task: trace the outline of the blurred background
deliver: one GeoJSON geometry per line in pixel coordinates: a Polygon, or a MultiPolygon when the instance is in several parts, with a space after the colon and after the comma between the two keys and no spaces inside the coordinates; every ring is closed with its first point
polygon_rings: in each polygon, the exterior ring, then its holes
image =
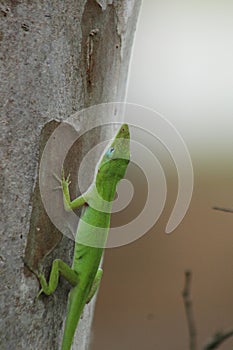
{"type": "MultiPolygon", "coordinates": [[[[177,195],[177,174],[173,162],[164,168],[168,185],[167,200],[162,214],[155,226],[140,239],[126,246],[106,250],[104,264],[104,275],[99,292],[93,328],[92,350],[167,349],[176,350],[189,349],[188,329],[182,297],[185,270],[190,269],[193,275],[191,290],[197,332],[198,350],[215,332],[233,328],[233,214],[212,210],[213,205],[233,208],[233,117],[233,2],[224,0],[189,1],[179,0],[143,0],[132,56],[128,87],[127,101],[150,107],[160,113],[172,123],[182,136],[189,150],[192,159],[194,174],[194,188],[192,200],[188,211],[182,222],[171,235],[165,234],[165,228],[177,195]]],[[[134,178],[134,205],[120,214],[123,220],[134,213],[138,214],[137,206],[141,207],[146,198],[146,180],[141,172],[132,165],[128,169],[128,178],[134,178]]],[[[221,345],[221,350],[233,350],[233,339],[229,339],[221,345]]],[[[112,224],[119,224],[120,216],[114,215],[112,224]]]]}

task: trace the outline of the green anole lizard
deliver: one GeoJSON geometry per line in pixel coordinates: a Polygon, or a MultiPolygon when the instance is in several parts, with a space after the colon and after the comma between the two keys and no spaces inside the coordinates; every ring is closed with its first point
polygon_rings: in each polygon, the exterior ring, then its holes
{"type": "Polygon", "coordinates": [[[130,138],[129,129],[127,124],[123,124],[120,128],[112,142],[103,155],[96,169],[96,173],[94,182],[83,196],[82,195],[71,201],[69,190],[69,175],[66,179],[63,172],[61,181],[65,210],[73,210],[83,205],[83,208],[77,229],[72,268],[59,259],[53,261],[52,267],[48,284],[42,272],[38,276],[42,287],[39,294],[44,293],[48,295],[52,294],[57,287],[58,283],[59,275],[63,276],[72,286],[68,299],[68,304],[65,327],[62,343],[61,350],[70,350],[72,345],[74,334],[84,307],[91,299],[94,295],[97,289],[101,279],[102,271],[99,267],[110,225],[111,203],[114,199],[118,182],[124,177],[130,158],[130,138]],[[91,236],[96,229],[97,235],[101,235],[100,240],[101,244],[96,247],[78,243],[79,237],[91,236]],[[105,211],[106,203],[108,203],[107,207],[107,211],[105,211]]]}

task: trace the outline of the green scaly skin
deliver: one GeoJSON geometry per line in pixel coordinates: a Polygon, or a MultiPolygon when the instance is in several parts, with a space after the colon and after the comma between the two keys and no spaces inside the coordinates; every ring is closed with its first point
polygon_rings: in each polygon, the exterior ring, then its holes
{"type": "Polygon", "coordinates": [[[38,275],[42,288],[39,293],[52,294],[57,287],[60,274],[73,286],[69,294],[67,315],[61,350],[70,350],[72,345],[74,335],[85,304],[89,302],[94,295],[97,289],[101,279],[102,271],[99,267],[103,251],[104,244],[106,240],[110,225],[110,215],[111,203],[115,197],[117,183],[124,177],[129,162],[130,154],[130,138],[129,129],[127,124],[123,124],[105,153],[98,164],[94,183],[86,193],[72,201],[70,200],[69,187],[69,176],[66,180],[63,173],[61,182],[62,186],[65,210],[73,210],[83,205],[82,216],[77,229],[72,268],[59,259],[54,260],[48,284],[43,274],[38,275]],[[88,246],[77,242],[78,238],[89,234],[91,238],[95,232],[102,244],[95,246],[88,246]],[[107,213],[105,210],[106,206],[106,202],[110,204],[107,207],[107,213]],[[101,227],[101,231],[97,230],[101,227]]]}

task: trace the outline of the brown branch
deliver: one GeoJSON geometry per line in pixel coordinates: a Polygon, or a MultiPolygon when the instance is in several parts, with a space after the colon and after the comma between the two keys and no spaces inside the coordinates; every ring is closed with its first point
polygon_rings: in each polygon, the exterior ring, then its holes
{"type": "Polygon", "coordinates": [[[233,336],[233,329],[225,332],[219,332],[214,335],[208,343],[204,346],[203,350],[212,350],[217,348],[226,340],[232,336],[233,336]]]}
{"type": "Polygon", "coordinates": [[[191,279],[192,275],[191,271],[186,270],[185,275],[185,283],[182,295],[183,295],[183,298],[186,315],[188,325],[189,335],[189,346],[190,350],[195,350],[197,349],[196,338],[197,333],[195,324],[193,311],[192,302],[190,294],[191,286],[191,279]]]}
{"type": "Polygon", "coordinates": [[[233,209],[228,208],[224,208],[215,206],[213,207],[212,208],[212,209],[221,211],[226,212],[233,213],[233,209]]]}

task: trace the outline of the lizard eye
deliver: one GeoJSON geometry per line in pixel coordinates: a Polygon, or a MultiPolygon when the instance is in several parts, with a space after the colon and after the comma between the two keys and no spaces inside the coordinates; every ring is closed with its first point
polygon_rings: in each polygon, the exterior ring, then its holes
{"type": "Polygon", "coordinates": [[[115,149],[112,147],[108,149],[106,153],[106,157],[107,155],[108,157],[112,155],[115,149]]]}

